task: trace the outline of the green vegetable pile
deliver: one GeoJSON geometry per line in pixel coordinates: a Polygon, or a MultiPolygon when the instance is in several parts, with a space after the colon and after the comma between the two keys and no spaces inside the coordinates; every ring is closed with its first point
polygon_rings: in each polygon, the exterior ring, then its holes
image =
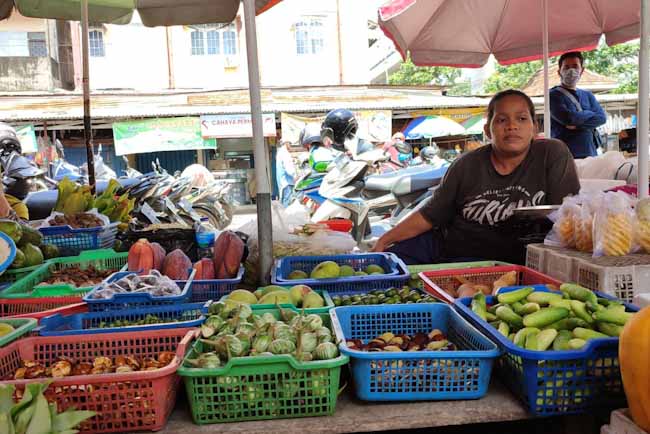
{"type": "Polygon", "coordinates": [[[580,349],[591,339],[618,337],[622,331],[623,327],[633,314],[625,311],[625,306],[620,302],[598,297],[590,290],[574,284],[564,284],[560,286],[561,293],[536,291],[532,286],[497,295],[498,304],[487,307],[485,294],[478,293],[472,298],[471,305],[472,311],[500,332],[516,345],[528,350],[539,351],[553,350],[558,351],[580,349]]]}
{"type": "Polygon", "coordinates": [[[333,296],[332,300],[335,306],[362,305],[391,304],[433,303],[438,301],[431,296],[406,286],[400,289],[394,288],[383,290],[375,290],[365,294],[333,296]]]}
{"type": "Polygon", "coordinates": [[[111,322],[107,322],[101,321],[97,326],[97,328],[112,328],[134,326],[148,325],[179,322],[179,319],[173,319],[161,318],[155,315],[147,314],[145,317],[138,320],[118,320],[111,322]]]}
{"type": "Polygon", "coordinates": [[[333,359],[339,356],[338,346],[333,342],[332,331],[323,324],[321,316],[314,314],[306,315],[287,309],[279,309],[282,320],[278,320],[270,311],[260,315],[254,315],[249,305],[245,304],[234,305],[220,302],[209,305],[209,316],[200,328],[202,348],[212,350],[201,354],[195,359],[188,359],[184,361],[193,367],[208,368],[218,368],[233,357],[266,356],[288,354],[293,356],[299,361],[304,362],[333,359]]]}
{"type": "Polygon", "coordinates": [[[31,433],[73,434],[78,432],[75,427],[85,420],[94,416],[96,412],[88,411],[77,411],[69,409],[61,413],[57,412],[56,404],[48,403],[43,394],[49,384],[27,384],[18,403],[14,402],[14,395],[20,394],[13,385],[0,385],[0,433],[22,434],[31,433]]]}

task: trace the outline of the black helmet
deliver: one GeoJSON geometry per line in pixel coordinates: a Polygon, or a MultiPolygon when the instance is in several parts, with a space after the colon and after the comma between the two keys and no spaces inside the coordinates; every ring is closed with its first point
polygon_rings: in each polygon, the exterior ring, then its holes
{"type": "Polygon", "coordinates": [[[345,141],[355,137],[358,129],[358,123],[354,115],[351,111],[344,109],[336,109],[328,113],[321,126],[320,136],[322,142],[327,136],[333,141],[332,146],[339,151],[344,151],[344,145],[345,141]]]}
{"type": "Polygon", "coordinates": [[[301,146],[305,147],[311,145],[315,143],[321,143],[320,127],[316,124],[307,124],[302,130],[299,137],[299,142],[301,146]]]}
{"type": "Polygon", "coordinates": [[[438,147],[431,146],[427,146],[422,149],[421,150],[419,154],[420,158],[425,161],[432,161],[434,158],[438,153],[438,149],[435,149],[438,147]]]}
{"type": "Polygon", "coordinates": [[[5,153],[10,153],[14,151],[20,154],[22,151],[21,145],[16,133],[15,129],[8,124],[0,121],[0,152],[5,153]]]}

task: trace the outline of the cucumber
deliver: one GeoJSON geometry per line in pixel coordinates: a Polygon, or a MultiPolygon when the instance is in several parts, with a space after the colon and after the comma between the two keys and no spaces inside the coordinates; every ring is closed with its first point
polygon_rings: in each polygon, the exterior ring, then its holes
{"type": "Polygon", "coordinates": [[[559,299],[557,300],[553,300],[548,304],[552,307],[559,307],[571,310],[571,307],[570,300],[563,299],[559,299]]]}
{"type": "Polygon", "coordinates": [[[569,348],[574,350],[582,348],[587,343],[585,340],[577,338],[576,338],[569,340],[568,344],[569,348]]]}
{"type": "Polygon", "coordinates": [[[515,327],[522,327],[523,323],[523,320],[521,316],[516,314],[510,307],[506,306],[502,306],[497,309],[496,313],[497,317],[503,321],[506,321],[510,326],[515,327]]]}
{"type": "Polygon", "coordinates": [[[524,315],[523,310],[524,303],[520,302],[522,301],[518,301],[511,304],[510,305],[511,309],[513,309],[513,311],[519,315],[524,315]]]}
{"type": "Polygon", "coordinates": [[[527,296],[526,301],[536,303],[540,305],[549,305],[552,300],[562,300],[562,295],[557,293],[536,291],[537,292],[533,292],[527,296]]]}
{"type": "Polygon", "coordinates": [[[597,325],[598,330],[603,333],[611,337],[619,337],[623,330],[623,326],[618,325],[604,322],[598,322],[597,325]]]}
{"type": "Polygon", "coordinates": [[[513,341],[517,346],[524,347],[525,345],[526,339],[529,334],[534,333],[539,333],[540,331],[539,329],[531,327],[527,327],[520,330],[516,333],[513,339],[513,341]]]}
{"type": "Polygon", "coordinates": [[[525,349],[530,350],[537,351],[538,345],[538,338],[537,338],[539,333],[531,333],[527,335],[525,343],[525,349]]]}
{"type": "Polygon", "coordinates": [[[478,292],[472,297],[471,306],[472,311],[482,319],[485,321],[486,319],[487,308],[486,307],[486,300],[485,296],[482,292],[478,292]]]}
{"type": "Polygon", "coordinates": [[[588,310],[589,311],[593,313],[601,310],[605,310],[606,308],[598,303],[595,303],[591,301],[586,301],[585,304],[588,310]]]}
{"type": "Polygon", "coordinates": [[[574,338],[577,338],[585,340],[595,339],[602,338],[607,338],[610,336],[590,329],[578,327],[573,330],[572,334],[574,338]]]}
{"type": "Polygon", "coordinates": [[[500,303],[509,304],[525,299],[528,295],[534,291],[534,288],[530,287],[524,287],[514,291],[498,294],[497,298],[500,303]]]}
{"type": "Polygon", "coordinates": [[[569,313],[569,310],[559,307],[548,307],[527,315],[523,319],[524,326],[541,328],[568,317],[569,313]]]}
{"type": "Polygon", "coordinates": [[[569,342],[572,338],[572,333],[567,330],[560,330],[557,336],[553,342],[553,350],[557,351],[570,350],[569,342]]]}
{"type": "Polygon", "coordinates": [[[627,322],[633,315],[632,313],[622,312],[618,310],[612,309],[606,309],[601,311],[595,312],[593,315],[593,319],[600,322],[604,322],[611,323],[617,325],[624,326],[627,322]]]}
{"type": "Polygon", "coordinates": [[[508,335],[508,340],[511,340],[509,341],[514,342],[515,334],[516,333],[512,333],[508,335]]]}
{"type": "Polygon", "coordinates": [[[564,293],[568,294],[571,299],[580,301],[585,302],[590,301],[594,303],[598,303],[598,298],[592,291],[588,289],[575,284],[566,283],[561,285],[560,290],[564,293]]]}
{"type": "Polygon", "coordinates": [[[583,320],[579,318],[573,317],[569,317],[553,323],[545,327],[547,329],[554,329],[559,331],[566,330],[570,331],[577,327],[589,327],[589,324],[583,320]]]}
{"type": "Polygon", "coordinates": [[[537,351],[546,351],[551,345],[554,341],[558,335],[558,331],[551,329],[541,330],[537,335],[537,351]]]}
{"type": "Polygon", "coordinates": [[[526,315],[531,314],[540,310],[541,308],[539,304],[531,302],[527,302],[529,303],[524,304],[522,308],[522,314],[519,315],[526,315]]]}
{"type": "Polygon", "coordinates": [[[496,309],[501,306],[503,305],[499,303],[496,303],[498,304],[493,305],[487,309],[488,312],[494,314],[496,314],[496,309]]]}
{"type": "Polygon", "coordinates": [[[579,318],[591,325],[594,323],[594,318],[592,318],[591,314],[587,311],[585,303],[577,300],[571,300],[571,307],[574,314],[579,318]]]}
{"type": "Polygon", "coordinates": [[[625,312],[626,308],[623,304],[610,303],[612,304],[608,305],[606,309],[609,310],[621,312],[625,312]]]}
{"type": "Polygon", "coordinates": [[[497,329],[500,333],[507,337],[508,337],[510,332],[510,328],[508,324],[505,321],[501,321],[497,329]]]}
{"type": "Polygon", "coordinates": [[[489,313],[491,312],[486,312],[486,321],[490,322],[493,321],[497,321],[498,319],[495,314],[489,313]]]}

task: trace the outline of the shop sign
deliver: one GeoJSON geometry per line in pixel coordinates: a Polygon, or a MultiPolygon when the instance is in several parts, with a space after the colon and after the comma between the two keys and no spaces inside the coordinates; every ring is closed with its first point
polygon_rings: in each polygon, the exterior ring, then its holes
{"type": "Polygon", "coordinates": [[[216,139],[205,139],[201,136],[200,119],[196,117],[178,117],[176,118],[162,118],[123,122],[117,122],[113,124],[113,130],[115,145],[115,152],[117,156],[133,154],[169,151],[198,150],[205,149],[216,149],[216,139]]]}
{"type": "Polygon", "coordinates": [[[27,125],[16,128],[16,134],[21,144],[21,148],[23,153],[34,153],[38,152],[38,142],[36,137],[35,130],[33,125],[27,125]]]}
{"type": "MultiPolygon", "coordinates": [[[[364,110],[362,111],[354,111],[354,113],[359,125],[358,136],[371,142],[380,143],[390,140],[392,133],[392,110],[364,110]]],[[[305,125],[313,123],[320,125],[326,116],[314,117],[303,117],[282,112],[281,116],[282,134],[282,138],[297,144],[301,132],[305,125]]]]}
{"type": "MultiPolygon", "coordinates": [[[[234,115],[205,115],[201,116],[201,133],[204,138],[249,138],[253,137],[252,123],[250,114],[236,114],[234,115]]],[[[262,115],[264,137],[276,137],[276,132],[275,115],[272,113],[266,113],[262,115]]]]}

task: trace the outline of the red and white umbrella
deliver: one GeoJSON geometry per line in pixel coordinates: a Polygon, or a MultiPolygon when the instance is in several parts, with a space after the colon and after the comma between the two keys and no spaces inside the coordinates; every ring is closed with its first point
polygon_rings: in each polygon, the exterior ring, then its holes
{"type": "MultiPolygon", "coordinates": [[[[485,64],[492,53],[502,65],[544,58],[545,70],[545,100],[548,101],[548,57],[568,51],[595,49],[603,34],[609,46],[641,37],[639,64],[639,92],[638,139],[639,161],[648,161],[649,81],[650,0],[391,0],[379,9],[379,23],[383,31],[394,43],[404,59],[408,52],[415,65],[426,66],[480,67],[485,64]]],[[[550,113],[548,102],[545,106],[545,134],[550,134],[550,113]]],[[[639,179],[648,179],[648,164],[639,164],[639,179]]],[[[648,182],[640,182],[639,197],[647,197],[648,182]]]]}

